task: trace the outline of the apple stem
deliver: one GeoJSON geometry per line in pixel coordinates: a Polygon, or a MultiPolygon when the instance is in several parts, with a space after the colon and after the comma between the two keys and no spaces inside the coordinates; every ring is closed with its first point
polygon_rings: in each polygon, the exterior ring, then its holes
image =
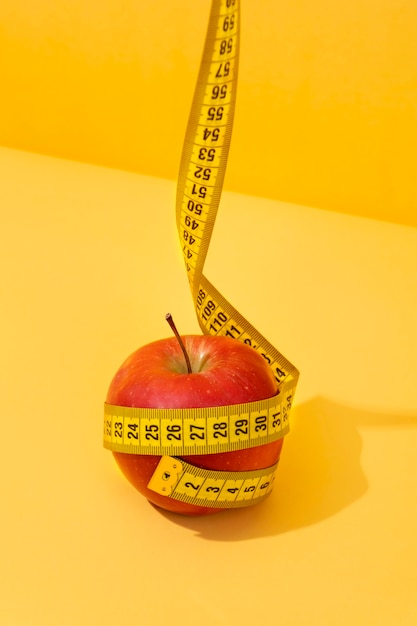
{"type": "Polygon", "coordinates": [[[165,317],[172,330],[174,334],[177,339],[183,353],[187,366],[188,374],[192,374],[192,369],[190,359],[183,342],[179,334],[174,322],[171,314],[167,313],[165,317]]]}

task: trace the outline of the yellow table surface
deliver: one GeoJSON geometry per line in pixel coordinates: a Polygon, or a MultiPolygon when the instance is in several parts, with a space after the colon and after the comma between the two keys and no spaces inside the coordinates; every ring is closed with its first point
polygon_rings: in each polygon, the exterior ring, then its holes
{"type": "Polygon", "coordinates": [[[417,622],[417,322],[417,229],[224,192],[206,267],[206,275],[259,330],[302,371],[290,431],[285,443],[276,486],[270,498],[259,506],[199,519],[162,514],[141,497],[120,474],[109,452],[102,448],[102,405],[110,379],[124,358],[142,344],[171,334],[163,316],[171,310],[182,333],[199,333],[176,233],[174,214],[175,183],[173,182],[0,148],[1,362],[1,403],[2,407],[0,623],[4,626],[179,625],[304,626],[414,626],[417,622]]]}

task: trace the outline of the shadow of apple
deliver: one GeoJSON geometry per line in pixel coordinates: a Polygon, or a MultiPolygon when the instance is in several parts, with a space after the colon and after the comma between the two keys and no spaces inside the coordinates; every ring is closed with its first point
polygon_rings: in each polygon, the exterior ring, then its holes
{"type": "Polygon", "coordinates": [[[379,418],[367,412],[342,406],[320,396],[293,408],[291,430],[284,443],[277,479],[272,494],[263,504],[239,510],[229,510],[208,518],[189,518],[160,511],[176,523],[193,530],[203,538],[224,541],[236,541],[279,534],[317,523],[337,513],[359,499],[367,491],[367,481],[360,464],[362,443],[357,426],[379,418]]]}

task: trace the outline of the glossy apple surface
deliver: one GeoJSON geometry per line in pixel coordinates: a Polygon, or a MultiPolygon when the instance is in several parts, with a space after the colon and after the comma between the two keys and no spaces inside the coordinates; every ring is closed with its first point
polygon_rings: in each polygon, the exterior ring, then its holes
{"type": "MultiPolygon", "coordinates": [[[[188,373],[183,353],[175,336],[148,344],[134,352],[121,366],[111,382],[106,399],[107,403],[120,406],[148,408],[201,408],[243,403],[269,398],[277,394],[277,383],[269,366],[263,357],[252,348],[242,342],[223,336],[190,335],[182,337],[191,362],[192,373],[188,373]]],[[[199,506],[178,501],[149,490],[147,485],[161,457],[150,455],[135,455],[117,452],[112,452],[125,477],[152,503],[167,510],[188,515],[199,515],[217,512],[224,509],[199,506]]],[[[248,449],[215,454],[183,456],[184,461],[203,468],[230,471],[242,471],[260,469],[272,466],[279,459],[283,438],[278,441],[248,449]]]]}

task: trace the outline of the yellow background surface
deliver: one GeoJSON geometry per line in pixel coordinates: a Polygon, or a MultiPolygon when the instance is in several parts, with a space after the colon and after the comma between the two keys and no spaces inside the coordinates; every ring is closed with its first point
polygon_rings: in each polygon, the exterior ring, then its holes
{"type": "Polygon", "coordinates": [[[417,229],[228,192],[224,194],[207,262],[207,276],[302,372],[274,492],[266,502],[251,509],[230,511],[201,520],[159,513],[120,474],[110,453],[102,448],[102,405],[110,380],[124,358],[142,344],[170,335],[163,315],[171,310],[182,333],[198,332],[175,229],[174,206],[175,184],[169,181],[0,148],[1,267],[0,386],[2,417],[1,489],[3,508],[0,520],[0,623],[5,626],[126,626],[171,624],[175,626],[289,625],[294,626],[416,626],[417,505],[416,267],[417,229]]]}
{"type": "Polygon", "coordinates": [[[0,624],[7,626],[175,625],[239,626],[416,626],[417,503],[417,407],[416,358],[417,242],[416,147],[417,5],[411,0],[280,3],[270,0],[243,3],[241,67],[235,128],[226,185],[206,266],[207,278],[302,372],[274,491],[264,504],[199,520],[163,514],[147,503],[120,474],[109,452],[102,448],[102,404],[111,378],[123,360],[137,347],[170,334],[163,316],[171,310],[182,333],[198,332],[174,222],[175,181],[210,3],[58,0],[1,0],[0,11],[0,355],[2,422],[0,550],[0,624]]]}
{"type": "MultiPolygon", "coordinates": [[[[358,0],[339,2],[324,0],[289,2],[243,2],[241,67],[235,130],[227,181],[229,190],[417,226],[417,188],[414,181],[417,156],[417,3],[413,0],[358,0]]],[[[111,166],[175,180],[185,125],[200,59],[210,4],[208,0],[165,2],[137,0],[2,0],[0,7],[0,145],[111,166]]]]}

